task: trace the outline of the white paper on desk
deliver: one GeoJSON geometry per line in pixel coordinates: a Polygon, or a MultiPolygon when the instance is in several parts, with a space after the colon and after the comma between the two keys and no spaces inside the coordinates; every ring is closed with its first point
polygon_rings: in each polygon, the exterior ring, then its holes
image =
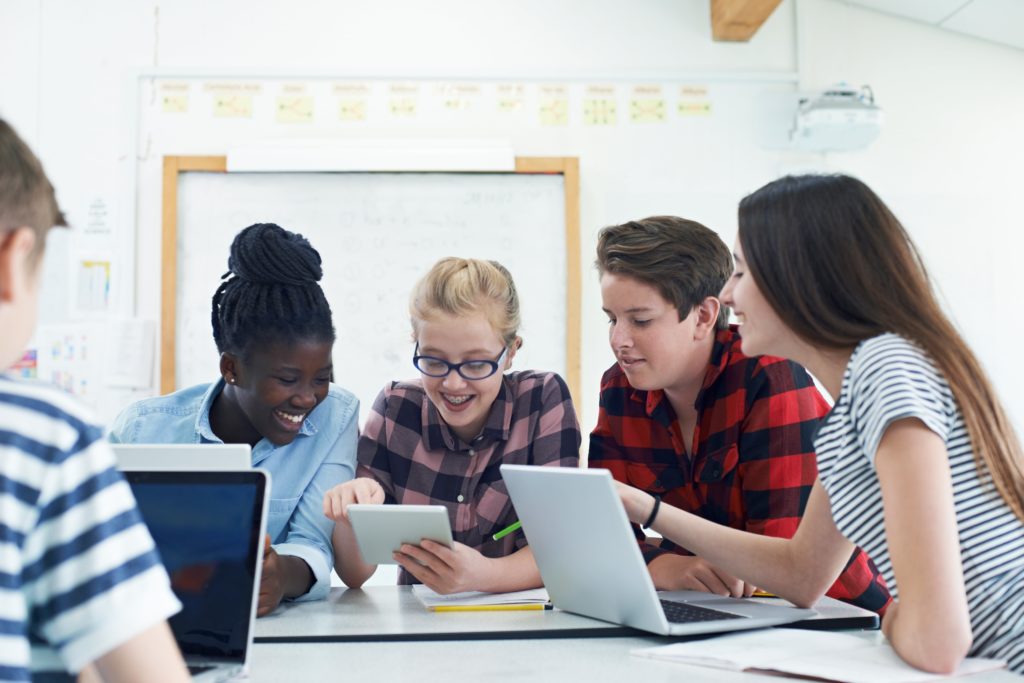
{"type": "Polygon", "coordinates": [[[542,588],[521,591],[502,593],[491,593],[471,591],[443,595],[435,592],[422,584],[415,584],[412,589],[415,596],[428,608],[439,606],[478,606],[526,604],[544,604],[550,600],[546,589],[542,588]]]}
{"type": "MultiPolygon", "coordinates": [[[[789,629],[766,629],[705,640],[631,651],[633,655],[687,664],[740,671],[767,671],[847,683],[915,683],[942,679],[947,677],[921,671],[905,663],[887,643],[874,643],[859,636],[839,633],[789,629]]],[[[951,678],[1006,667],[1003,661],[968,657],[951,678]]]]}

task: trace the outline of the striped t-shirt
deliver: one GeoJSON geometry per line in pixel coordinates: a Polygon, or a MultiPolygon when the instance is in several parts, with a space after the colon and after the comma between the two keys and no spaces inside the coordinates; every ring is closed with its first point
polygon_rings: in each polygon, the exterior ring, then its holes
{"type": "Polygon", "coordinates": [[[886,334],[860,342],[849,360],[837,402],[821,426],[815,439],[820,477],[831,503],[832,515],[839,530],[872,557],[887,581],[894,598],[899,597],[885,536],[882,497],[874,461],[877,448],[888,426],[899,419],[917,418],[944,441],[948,453],[968,606],[974,639],[971,654],[1008,660],[1012,670],[1024,673],[1024,527],[1001,498],[989,480],[978,476],[967,430],[947,381],[922,350],[911,342],[894,334],[886,334]]]}
{"type": "Polygon", "coordinates": [[[45,653],[38,645],[54,649],[68,672],[76,672],[94,660],[176,612],[179,608],[146,526],[142,522],[129,487],[114,467],[114,457],[98,428],[85,421],[81,409],[65,394],[39,383],[16,380],[0,375],[0,680],[30,680],[30,660],[45,653]]]}

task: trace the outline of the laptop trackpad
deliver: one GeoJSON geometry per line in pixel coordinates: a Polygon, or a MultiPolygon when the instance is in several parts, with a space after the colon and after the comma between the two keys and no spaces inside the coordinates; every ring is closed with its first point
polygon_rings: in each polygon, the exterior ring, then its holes
{"type": "MultiPolygon", "coordinates": [[[[740,598],[734,598],[715,595],[699,591],[658,591],[658,597],[663,600],[677,601],[748,617],[764,617],[770,614],[766,609],[772,607],[756,601],[740,598]]],[[[780,599],[778,608],[793,609],[793,605],[780,599]]]]}

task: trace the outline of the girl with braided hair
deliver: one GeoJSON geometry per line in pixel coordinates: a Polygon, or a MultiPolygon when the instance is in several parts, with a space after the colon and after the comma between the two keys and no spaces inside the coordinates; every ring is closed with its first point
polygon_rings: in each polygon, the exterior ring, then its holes
{"type": "Polygon", "coordinates": [[[358,400],[349,392],[332,383],[332,349],[335,337],[329,305],[319,284],[322,274],[320,255],[304,237],[273,224],[255,224],[241,231],[232,242],[227,272],[212,299],[213,334],[220,356],[220,379],[212,384],[194,386],[166,396],[143,400],[127,408],[115,421],[110,440],[129,443],[245,443],[252,446],[252,464],[268,470],[273,478],[267,530],[271,539],[264,560],[258,609],[260,617],[270,612],[284,599],[306,600],[326,597],[333,559],[331,537],[333,523],[322,514],[322,498],[331,487],[354,477],[358,400]]]}

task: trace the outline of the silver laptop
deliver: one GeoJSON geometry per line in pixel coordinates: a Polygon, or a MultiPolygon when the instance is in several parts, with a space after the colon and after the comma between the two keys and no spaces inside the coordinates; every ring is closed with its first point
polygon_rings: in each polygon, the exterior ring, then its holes
{"type": "Polygon", "coordinates": [[[685,635],[753,629],[794,622],[814,616],[815,611],[689,591],[657,593],[608,470],[502,465],[500,470],[553,604],[566,611],[663,635],[685,635]]]}
{"type": "Polygon", "coordinates": [[[171,580],[172,589],[183,606],[180,612],[169,619],[170,626],[195,682],[227,681],[247,671],[253,641],[270,486],[269,475],[264,469],[225,472],[127,471],[125,475],[171,580]]]}
{"type": "Polygon", "coordinates": [[[153,471],[245,470],[252,467],[250,446],[246,444],[111,444],[120,471],[136,470],[153,471]]]}

